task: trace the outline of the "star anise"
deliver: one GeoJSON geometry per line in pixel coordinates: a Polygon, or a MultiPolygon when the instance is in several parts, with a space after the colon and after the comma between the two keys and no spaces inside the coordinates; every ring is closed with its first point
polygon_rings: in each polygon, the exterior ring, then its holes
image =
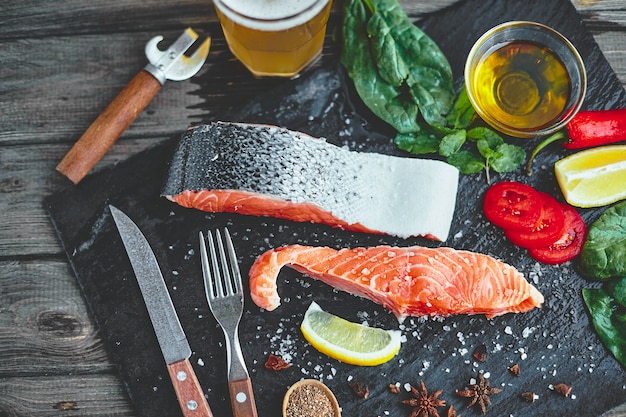
{"type": "Polygon", "coordinates": [[[566,397],[568,397],[572,391],[572,387],[562,383],[558,384],[554,386],[554,391],[555,391],[566,397]]]}
{"type": "Polygon", "coordinates": [[[448,410],[447,417],[461,417],[461,415],[457,415],[453,406],[451,405],[448,410]]]}
{"type": "Polygon", "coordinates": [[[351,382],[353,383],[348,383],[348,384],[355,394],[359,397],[365,399],[367,399],[369,395],[369,388],[365,385],[362,384],[358,382],[351,382]]]}
{"type": "Polygon", "coordinates": [[[412,386],[409,387],[414,398],[408,400],[404,400],[403,403],[413,407],[413,409],[409,417],[427,417],[431,416],[436,417],[440,417],[436,409],[438,407],[445,406],[445,401],[437,398],[443,391],[439,390],[429,395],[423,381],[420,381],[420,388],[419,390],[412,386]]]}
{"type": "Polygon", "coordinates": [[[482,413],[486,415],[486,405],[492,405],[489,396],[502,392],[502,388],[491,388],[489,382],[485,380],[482,371],[478,375],[478,382],[469,385],[469,389],[463,390],[457,390],[457,394],[463,397],[471,398],[471,400],[467,407],[469,408],[476,404],[480,406],[482,413]]]}

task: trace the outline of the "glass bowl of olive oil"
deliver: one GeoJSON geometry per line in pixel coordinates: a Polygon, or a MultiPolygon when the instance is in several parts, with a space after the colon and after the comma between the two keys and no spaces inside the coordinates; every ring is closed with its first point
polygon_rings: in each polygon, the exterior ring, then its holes
{"type": "Polygon", "coordinates": [[[485,122],[501,132],[514,137],[529,138],[551,134],[564,127],[579,110],[584,100],[587,81],[585,68],[581,56],[569,40],[550,27],[535,22],[511,21],[494,27],[480,37],[470,51],[466,62],[464,75],[468,96],[477,113],[485,122]]]}

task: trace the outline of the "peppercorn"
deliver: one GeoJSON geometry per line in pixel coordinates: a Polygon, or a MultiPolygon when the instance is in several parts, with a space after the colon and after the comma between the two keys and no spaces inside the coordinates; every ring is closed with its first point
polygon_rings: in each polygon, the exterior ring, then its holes
{"type": "Polygon", "coordinates": [[[304,384],[298,387],[289,395],[286,410],[286,417],[336,417],[334,411],[331,401],[322,389],[313,385],[304,384]]]}

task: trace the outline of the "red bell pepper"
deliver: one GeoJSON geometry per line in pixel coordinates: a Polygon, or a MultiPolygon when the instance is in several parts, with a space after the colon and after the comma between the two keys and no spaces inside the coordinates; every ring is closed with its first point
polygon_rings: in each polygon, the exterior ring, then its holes
{"type": "Polygon", "coordinates": [[[531,175],[531,164],[533,159],[543,148],[552,143],[564,139],[568,139],[562,143],[563,147],[569,149],[580,149],[603,145],[622,141],[626,141],[626,108],[622,109],[589,111],[582,111],[576,114],[566,126],[567,136],[562,130],[550,136],[540,143],[533,151],[527,163],[527,174],[531,175]]]}

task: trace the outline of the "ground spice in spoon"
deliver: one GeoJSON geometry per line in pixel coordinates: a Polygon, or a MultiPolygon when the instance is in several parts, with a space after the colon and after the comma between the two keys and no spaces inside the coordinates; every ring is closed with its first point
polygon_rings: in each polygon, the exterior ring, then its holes
{"type": "Polygon", "coordinates": [[[336,417],[334,411],[331,401],[322,389],[313,385],[304,384],[298,387],[289,395],[286,410],[286,417],[336,417]]]}

